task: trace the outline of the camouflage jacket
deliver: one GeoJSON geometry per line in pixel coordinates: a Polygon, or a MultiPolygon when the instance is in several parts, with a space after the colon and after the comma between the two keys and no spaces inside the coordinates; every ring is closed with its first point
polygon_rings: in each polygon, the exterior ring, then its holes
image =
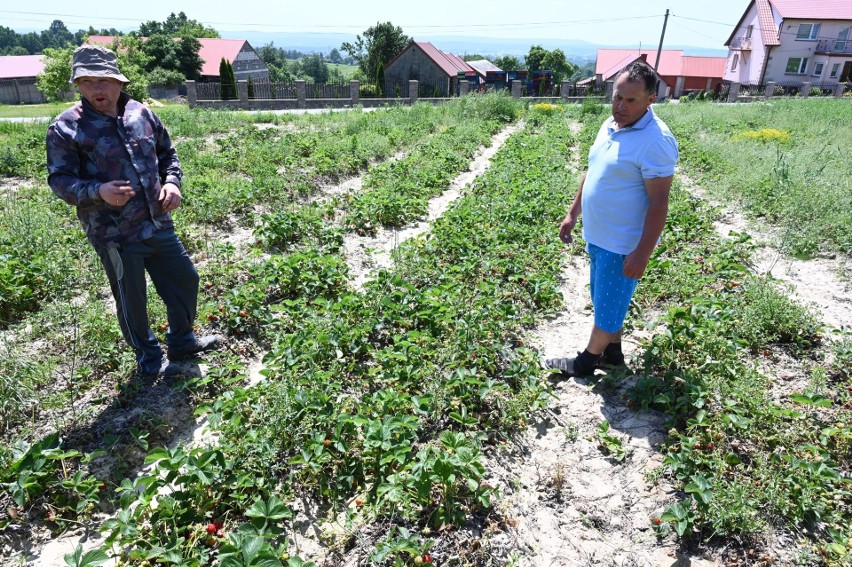
{"type": "Polygon", "coordinates": [[[122,92],[118,104],[118,117],[114,118],[96,111],[85,99],[56,118],[49,127],[46,137],[48,182],[55,195],[77,208],[77,215],[90,241],[95,247],[144,240],[160,229],[174,229],[170,214],[163,212],[159,199],[162,183],[171,182],[180,187],[182,174],[179,161],[166,129],[158,117],[149,109],[122,92]],[[137,194],[123,207],[115,207],[103,201],[98,194],[101,183],[118,179],[129,180],[137,194]]]}

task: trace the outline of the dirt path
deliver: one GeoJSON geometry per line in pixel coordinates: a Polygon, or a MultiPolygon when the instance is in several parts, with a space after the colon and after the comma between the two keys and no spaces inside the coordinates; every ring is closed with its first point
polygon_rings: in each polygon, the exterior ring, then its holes
{"type": "MultiPolygon", "coordinates": [[[[626,390],[633,384],[634,378],[611,379],[603,376],[596,384],[586,379],[553,379],[554,402],[518,441],[513,453],[488,465],[504,497],[501,504],[504,515],[515,523],[512,537],[522,557],[520,565],[636,565],[649,566],[672,565],[677,560],[673,546],[659,545],[651,527],[651,521],[672,500],[669,486],[651,487],[645,477],[661,464],[661,456],[656,448],[666,437],[663,415],[650,411],[633,411],[627,408],[626,390]],[[620,439],[627,454],[621,462],[605,454],[598,440],[596,429],[605,420],[611,425],[610,433],[620,439]]],[[[564,271],[561,289],[566,306],[560,314],[536,328],[531,339],[542,354],[549,357],[571,355],[575,349],[583,349],[593,322],[587,291],[588,263],[584,256],[570,258],[564,271]]],[[[635,350],[638,336],[625,337],[624,350],[628,360],[635,350]]],[[[691,565],[703,565],[694,558],[691,565]]]]}
{"type": "MultiPolygon", "coordinates": [[[[782,229],[750,221],[739,213],[731,210],[699,186],[683,172],[678,172],[678,179],[685,190],[718,208],[720,214],[715,226],[720,236],[727,237],[735,232],[749,234],[757,246],[753,258],[752,273],[759,275],[769,275],[786,286],[789,297],[810,308],[824,327],[824,334],[829,345],[825,350],[830,359],[830,344],[843,338],[843,334],[852,331],[852,265],[847,257],[821,258],[802,260],[785,255],[783,251],[784,234],[782,229]]],[[[794,357],[781,349],[774,348],[768,351],[768,355],[758,361],[758,370],[771,380],[770,398],[777,401],[787,398],[790,393],[803,391],[810,385],[812,361],[794,357]]]]}
{"type": "MultiPolygon", "coordinates": [[[[517,440],[513,449],[488,460],[486,466],[502,496],[499,506],[512,528],[502,546],[516,551],[520,565],[539,566],[623,565],[656,567],[675,565],[679,561],[673,544],[659,544],[650,523],[673,499],[669,485],[652,486],[647,478],[663,461],[657,447],[666,438],[665,416],[652,411],[634,411],[627,408],[627,391],[634,382],[635,376],[611,377],[599,373],[595,380],[552,378],[554,399],[546,412],[517,440]],[[609,434],[618,438],[626,452],[622,461],[608,455],[599,442],[597,427],[608,422],[609,434]]],[[[588,257],[584,253],[566,258],[560,286],[565,308],[530,332],[530,341],[544,357],[573,356],[586,345],[594,321],[588,289],[588,257]]],[[[635,352],[642,332],[625,335],[623,349],[628,361],[635,352]]],[[[579,152],[575,144],[569,168],[579,169],[579,152]]],[[[712,565],[695,558],[688,558],[692,566],[712,565]]],[[[574,123],[570,127],[577,134],[581,125],[574,123]]]]}
{"type": "Polygon", "coordinates": [[[459,198],[464,187],[489,168],[491,159],[510,136],[522,128],[524,124],[518,123],[509,126],[493,136],[488,147],[480,147],[470,165],[468,170],[457,176],[451,183],[449,188],[440,195],[430,200],[427,218],[414,225],[397,229],[380,228],[375,236],[361,236],[351,233],[344,238],[344,253],[350,273],[350,281],[355,288],[360,291],[372,272],[392,266],[394,252],[402,242],[428,232],[432,223],[444,213],[453,201],[459,198]]]}

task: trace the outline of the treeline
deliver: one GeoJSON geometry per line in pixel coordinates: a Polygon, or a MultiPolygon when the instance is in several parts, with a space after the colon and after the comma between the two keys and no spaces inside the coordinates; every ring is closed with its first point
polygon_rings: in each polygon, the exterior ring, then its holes
{"type": "Polygon", "coordinates": [[[255,50],[260,58],[266,63],[269,70],[270,82],[288,82],[298,79],[302,79],[316,83],[338,82],[348,78],[336,68],[330,68],[328,64],[355,64],[354,59],[350,57],[344,58],[335,47],[327,56],[321,53],[304,53],[297,50],[291,50],[275,47],[271,42],[255,50]]]}
{"type": "Polygon", "coordinates": [[[31,55],[42,54],[45,49],[59,49],[80,45],[85,37],[89,35],[118,35],[122,33],[113,28],[98,30],[90,26],[88,30],[79,30],[73,33],[69,31],[63,22],[59,20],[54,20],[48,29],[40,32],[30,32],[21,34],[10,28],[0,25],[0,55],[31,55]]]}

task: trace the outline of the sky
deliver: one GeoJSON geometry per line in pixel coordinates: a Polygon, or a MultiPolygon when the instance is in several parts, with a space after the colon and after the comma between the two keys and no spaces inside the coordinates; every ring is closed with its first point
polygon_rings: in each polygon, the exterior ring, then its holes
{"type": "Polygon", "coordinates": [[[298,2],[274,0],[243,0],[239,2],[220,2],[213,0],[146,0],[142,2],[69,2],[65,0],[33,0],[19,3],[5,2],[0,10],[0,24],[18,31],[47,29],[53,20],[60,19],[71,32],[90,27],[130,30],[149,20],[163,21],[172,13],[185,12],[188,17],[218,30],[224,38],[229,31],[320,33],[348,33],[354,37],[378,22],[391,22],[416,39],[428,41],[431,36],[527,38],[581,40],[601,45],[656,47],[660,40],[666,9],[670,10],[664,45],[684,45],[721,49],[750,0],[582,0],[566,1],[544,0],[491,0],[487,2],[466,0],[387,1],[311,0],[298,2]]]}

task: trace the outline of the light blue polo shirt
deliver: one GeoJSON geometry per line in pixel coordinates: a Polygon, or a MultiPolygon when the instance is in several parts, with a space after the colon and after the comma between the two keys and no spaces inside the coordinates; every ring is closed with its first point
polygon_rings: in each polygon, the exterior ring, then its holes
{"type": "Polygon", "coordinates": [[[672,176],[679,155],[676,141],[666,124],[650,109],[632,126],[617,131],[614,119],[610,117],[601,127],[589,154],[589,165],[582,191],[583,236],[587,242],[614,253],[625,255],[633,251],[640,241],[649,201],[643,179],[672,176]]]}

